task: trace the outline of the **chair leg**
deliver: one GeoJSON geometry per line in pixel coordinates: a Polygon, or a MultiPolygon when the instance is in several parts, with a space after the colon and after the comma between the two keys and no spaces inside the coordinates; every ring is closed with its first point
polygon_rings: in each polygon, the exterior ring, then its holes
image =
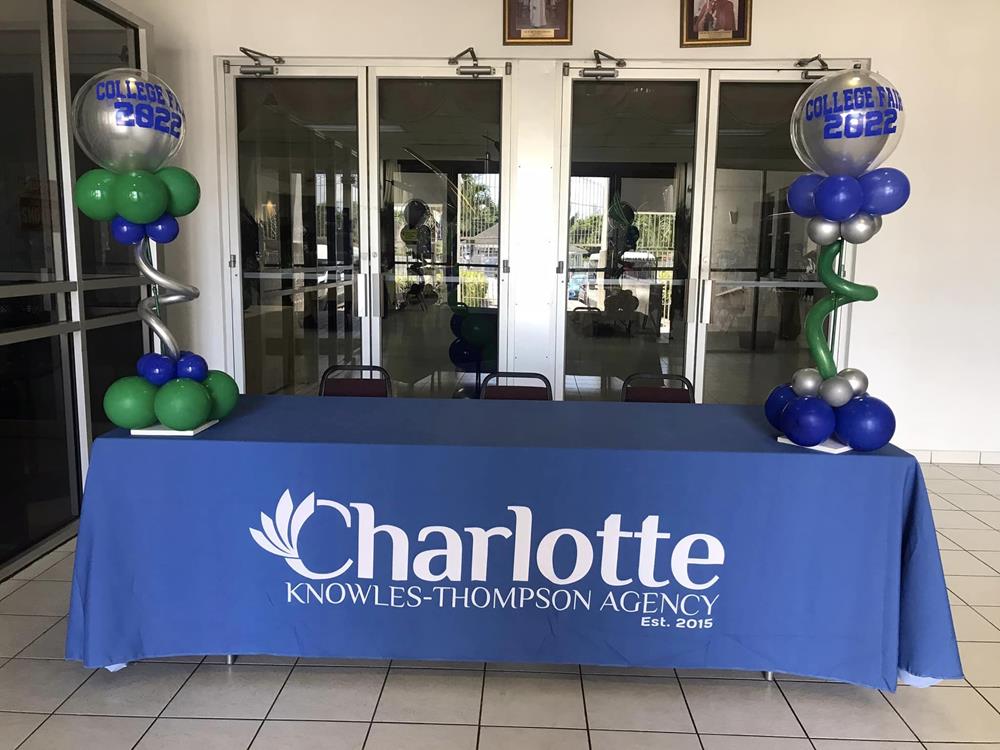
{"type": "Polygon", "coordinates": [[[228,666],[232,666],[235,662],[235,656],[231,654],[227,654],[229,655],[226,655],[226,663],[228,666]]]}
{"type": "Polygon", "coordinates": [[[770,682],[774,682],[774,673],[771,671],[765,671],[761,674],[763,674],[764,679],[770,682]]]}

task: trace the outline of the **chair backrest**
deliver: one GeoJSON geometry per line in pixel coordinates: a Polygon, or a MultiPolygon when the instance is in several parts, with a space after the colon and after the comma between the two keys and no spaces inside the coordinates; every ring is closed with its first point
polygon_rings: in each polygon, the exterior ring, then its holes
{"type": "Polygon", "coordinates": [[[391,378],[388,372],[382,367],[370,365],[356,365],[347,364],[331,366],[323,374],[320,381],[319,396],[338,396],[387,398],[392,396],[391,378]],[[379,378],[367,377],[334,377],[341,372],[355,372],[361,374],[379,374],[379,378]]]}
{"type": "Polygon", "coordinates": [[[515,372],[498,372],[488,375],[483,381],[480,393],[480,399],[501,400],[524,400],[551,401],[553,397],[550,381],[543,375],[539,373],[515,372]],[[514,386],[491,384],[491,381],[496,381],[501,378],[531,379],[541,381],[544,386],[514,386]]]}
{"type": "Polygon", "coordinates": [[[695,403],[694,385],[683,375],[657,373],[653,374],[636,373],[627,377],[623,385],[621,393],[621,400],[627,402],[684,403],[695,403]],[[648,381],[657,380],[661,385],[635,385],[633,381],[648,381]],[[671,381],[680,383],[683,387],[671,387],[662,385],[662,383],[671,381]]]}

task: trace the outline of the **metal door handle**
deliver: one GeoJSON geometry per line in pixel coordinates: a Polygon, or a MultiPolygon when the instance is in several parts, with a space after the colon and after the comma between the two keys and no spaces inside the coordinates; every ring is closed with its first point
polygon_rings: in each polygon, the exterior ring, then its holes
{"type": "Polygon", "coordinates": [[[711,322],[712,299],[713,283],[713,279],[704,279],[701,283],[701,303],[699,313],[699,324],[707,324],[711,322]]]}

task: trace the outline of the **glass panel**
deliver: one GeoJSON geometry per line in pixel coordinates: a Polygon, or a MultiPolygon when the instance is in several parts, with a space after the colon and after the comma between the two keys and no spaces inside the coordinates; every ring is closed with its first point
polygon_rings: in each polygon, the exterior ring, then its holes
{"type": "Polygon", "coordinates": [[[48,294],[50,295],[31,295],[20,297],[0,299],[0,332],[9,332],[22,329],[47,325],[67,320],[67,313],[68,307],[65,295],[48,294]]]}
{"type": "Polygon", "coordinates": [[[55,159],[51,113],[46,102],[49,85],[48,43],[45,34],[46,3],[36,0],[25,2],[0,4],[0,100],[6,103],[0,123],[0,284],[58,280],[65,277],[57,225],[59,194],[55,172],[55,159]]]}
{"type": "Polygon", "coordinates": [[[246,386],[247,393],[295,393],[315,395],[322,373],[332,365],[361,362],[361,328],[356,306],[360,257],[360,235],[357,83],[355,79],[240,79],[236,83],[239,164],[242,276],[246,386]]]}
{"type": "Polygon", "coordinates": [[[426,397],[476,396],[483,376],[496,368],[499,300],[501,85],[500,80],[384,79],[379,81],[379,142],[381,193],[382,364],[400,386],[396,395],[426,397]]]}
{"type": "Polygon", "coordinates": [[[69,336],[59,336],[0,346],[0,467],[4,480],[0,488],[0,562],[11,558],[71,521],[74,516],[77,466],[71,378],[72,369],[69,336]]]}
{"type": "MultiPolygon", "coordinates": [[[[137,66],[138,35],[135,28],[79,2],[72,1],[67,4],[67,25],[71,97],[93,75],[112,68],[137,66]]],[[[77,211],[81,256],[81,274],[83,278],[121,275],[138,275],[129,248],[116,243],[110,236],[109,222],[95,222],[77,211]]],[[[74,157],[75,169],[78,176],[98,166],[88,158],[74,141],[74,157]]]]}
{"type": "Polygon", "coordinates": [[[804,169],[795,154],[790,141],[788,124],[794,105],[808,84],[802,83],[733,82],[720,84],[718,145],[712,218],[711,276],[714,280],[711,321],[707,329],[704,375],[704,402],[761,404],[775,384],[786,381],[795,370],[810,364],[803,328],[804,317],[813,303],[827,293],[815,276],[816,246],[807,239],[806,220],[796,216],[787,208],[787,187],[804,169]]]}
{"type": "Polygon", "coordinates": [[[86,291],[82,294],[86,319],[90,319],[136,311],[139,300],[147,294],[148,288],[144,286],[133,286],[86,291]]]}
{"type": "Polygon", "coordinates": [[[565,379],[565,399],[619,400],[623,381],[631,374],[683,374],[686,337],[686,299],[690,260],[690,219],[695,179],[694,166],[698,84],[690,81],[602,82],[574,82],[571,160],[565,379]]]}
{"type": "Polygon", "coordinates": [[[137,360],[144,348],[144,334],[142,322],[136,322],[93,329],[86,332],[89,381],[92,438],[95,438],[114,428],[105,415],[103,409],[103,399],[106,389],[117,379],[134,373],[137,360]]]}

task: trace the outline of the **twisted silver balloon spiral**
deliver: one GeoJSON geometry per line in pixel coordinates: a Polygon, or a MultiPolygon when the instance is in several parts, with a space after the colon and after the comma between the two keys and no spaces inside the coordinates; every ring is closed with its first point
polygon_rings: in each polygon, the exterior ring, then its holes
{"type": "Polygon", "coordinates": [[[180,349],[176,339],[159,316],[160,307],[182,302],[191,301],[199,297],[200,293],[197,287],[184,284],[163,274],[153,266],[148,238],[144,238],[135,248],[135,263],[140,271],[153,285],[153,293],[148,297],[141,299],[137,307],[138,314],[160,340],[167,354],[176,359],[180,356],[180,349]],[[171,292],[161,296],[162,290],[171,292]]]}

